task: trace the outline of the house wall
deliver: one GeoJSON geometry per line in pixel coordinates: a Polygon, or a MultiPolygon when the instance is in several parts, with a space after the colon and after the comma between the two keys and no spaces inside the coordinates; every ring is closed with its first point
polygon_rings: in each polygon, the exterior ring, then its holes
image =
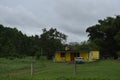
{"type": "Polygon", "coordinates": [[[59,52],[58,51],[55,55],[55,61],[59,61],[58,62],[62,60],[61,57],[61,53],[59,52]]]}
{"type": "MultiPolygon", "coordinates": [[[[83,57],[85,61],[85,62],[92,61],[99,59],[99,51],[92,51],[88,52],[79,52],[81,58],[82,57],[83,57]]],[[[61,52],[56,52],[55,57],[55,61],[58,62],[63,62],[67,61],[67,62],[71,61],[71,53],[70,52],[66,52],[65,55],[65,57],[61,57],[61,52]]],[[[72,54],[73,54],[73,53],[72,52],[72,54]]],[[[75,58],[75,57],[74,56],[74,58],[75,58]]]]}
{"type": "Polygon", "coordinates": [[[89,53],[87,53],[83,52],[85,53],[80,53],[80,57],[83,57],[85,61],[89,61],[88,60],[89,53]]]}
{"type": "Polygon", "coordinates": [[[56,52],[55,57],[55,61],[58,62],[63,62],[71,60],[70,59],[69,55],[71,55],[69,53],[65,53],[65,57],[61,57],[61,52],[56,52]]]}
{"type": "Polygon", "coordinates": [[[92,59],[94,60],[99,59],[99,51],[92,51],[92,59]]]}
{"type": "Polygon", "coordinates": [[[70,53],[68,51],[66,54],[66,61],[70,61],[71,60],[70,57],[70,53]]]}
{"type": "Polygon", "coordinates": [[[93,59],[92,55],[93,57],[92,51],[90,51],[89,56],[89,61],[92,61],[93,59]]]}

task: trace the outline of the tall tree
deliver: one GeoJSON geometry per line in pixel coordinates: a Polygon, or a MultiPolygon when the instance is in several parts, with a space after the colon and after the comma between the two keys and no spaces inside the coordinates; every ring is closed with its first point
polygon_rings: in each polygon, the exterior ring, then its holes
{"type": "Polygon", "coordinates": [[[41,43],[42,47],[44,53],[48,55],[48,58],[52,58],[52,57],[57,49],[58,50],[59,50],[63,48],[63,46],[62,41],[63,43],[66,39],[68,37],[64,34],[58,31],[57,30],[57,29],[52,28],[48,30],[47,31],[45,27],[43,30],[43,32],[40,36],[41,43]]]}
{"type": "Polygon", "coordinates": [[[86,32],[88,32],[89,40],[93,42],[98,45],[102,55],[105,56],[105,55],[114,56],[116,58],[117,58],[117,54],[116,54],[118,50],[119,52],[120,48],[120,45],[118,43],[120,39],[119,37],[120,35],[120,16],[115,16],[117,17],[107,17],[106,19],[97,21],[99,22],[99,23],[95,25],[88,28],[87,28],[86,32]]]}

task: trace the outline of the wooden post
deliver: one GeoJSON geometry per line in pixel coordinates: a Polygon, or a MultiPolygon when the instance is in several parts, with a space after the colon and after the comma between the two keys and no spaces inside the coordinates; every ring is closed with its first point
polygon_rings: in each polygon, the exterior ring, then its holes
{"type": "Polygon", "coordinates": [[[31,77],[34,73],[34,57],[32,55],[31,67],[31,77]]]}
{"type": "Polygon", "coordinates": [[[77,54],[75,52],[75,54],[74,58],[75,56],[74,61],[74,75],[76,75],[76,70],[77,66],[76,65],[76,60],[77,54]]]}
{"type": "Polygon", "coordinates": [[[76,61],[74,61],[74,75],[76,75],[76,61]]]}

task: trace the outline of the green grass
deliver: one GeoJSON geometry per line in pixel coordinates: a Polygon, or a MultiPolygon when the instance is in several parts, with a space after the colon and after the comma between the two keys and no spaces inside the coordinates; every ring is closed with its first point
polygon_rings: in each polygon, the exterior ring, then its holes
{"type": "Polygon", "coordinates": [[[120,61],[114,60],[102,60],[95,62],[91,63],[79,64],[77,66],[77,71],[76,75],[73,74],[74,68],[73,70],[74,66],[73,64],[61,63],[55,63],[51,61],[45,60],[36,60],[35,63],[35,72],[33,76],[30,75],[30,72],[31,58],[20,59],[10,60],[2,58],[0,58],[0,80],[120,80],[120,61]]]}

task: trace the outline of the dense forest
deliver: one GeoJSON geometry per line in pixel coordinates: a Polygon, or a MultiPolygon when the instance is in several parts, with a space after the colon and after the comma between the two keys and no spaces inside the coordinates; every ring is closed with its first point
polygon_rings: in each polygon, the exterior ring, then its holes
{"type": "Polygon", "coordinates": [[[92,26],[87,28],[86,31],[88,33],[88,37],[89,37],[88,41],[84,41],[79,43],[80,42],[71,42],[68,44],[65,43],[67,39],[67,35],[64,35],[66,34],[60,32],[55,28],[50,28],[48,31],[46,28],[42,29],[42,34],[38,35],[30,36],[28,36],[15,28],[6,27],[2,25],[0,25],[0,57],[4,57],[12,59],[13,58],[22,58],[28,56],[35,56],[39,59],[41,55],[47,56],[48,59],[52,59],[56,50],[64,50],[66,46],[70,49],[73,50],[99,50],[100,52],[101,57],[112,57],[116,59],[117,58],[120,56],[120,16],[116,16],[114,17],[108,17],[102,20],[98,20],[98,24],[92,26]]]}
{"type": "Polygon", "coordinates": [[[38,58],[42,55],[44,55],[48,57],[49,59],[53,56],[55,51],[59,49],[63,49],[64,48],[64,44],[63,44],[67,37],[66,35],[58,31],[57,30],[57,29],[52,28],[48,30],[45,27],[42,31],[44,32],[40,35],[30,36],[28,36],[15,28],[6,27],[2,25],[0,25],[0,57],[13,58],[22,58],[26,56],[36,56],[38,58]]]}

